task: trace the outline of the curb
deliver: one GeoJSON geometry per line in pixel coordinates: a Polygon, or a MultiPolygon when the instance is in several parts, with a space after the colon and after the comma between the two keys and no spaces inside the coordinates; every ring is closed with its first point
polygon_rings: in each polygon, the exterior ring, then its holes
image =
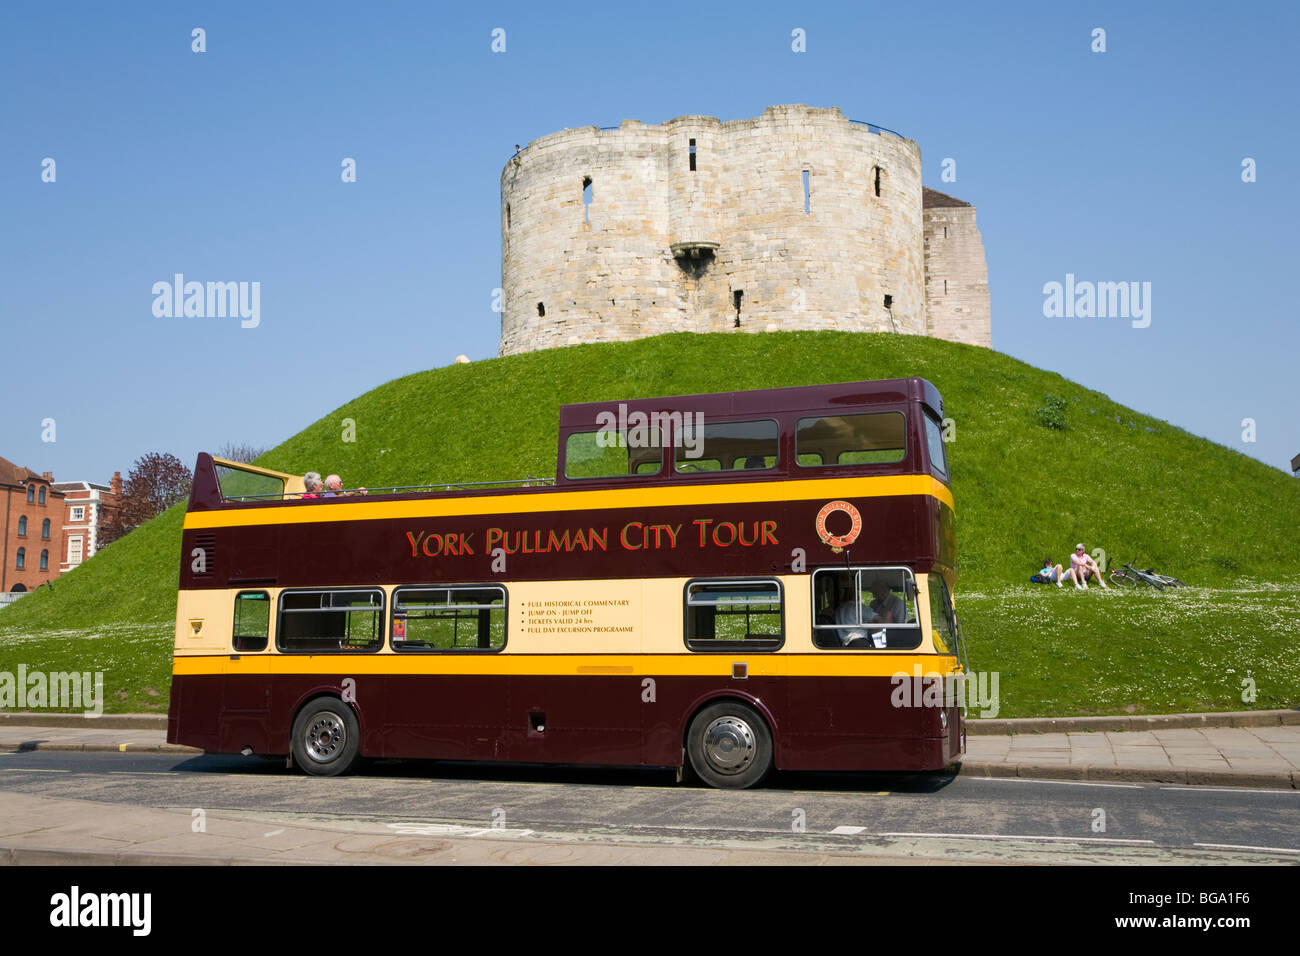
{"type": "MultiPolygon", "coordinates": [[[[1300,708],[1238,712],[1196,713],[1135,716],[1126,715],[1108,716],[997,719],[967,719],[966,728],[969,735],[1008,735],[1038,733],[1131,731],[1204,727],[1221,728],[1300,725],[1300,708]]],[[[0,726],[6,723],[50,727],[84,727],[88,729],[167,730],[167,714],[123,714],[88,717],[78,714],[57,714],[22,712],[0,712],[0,726]]]]}
{"type": "Polygon", "coordinates": [[[0,741],[0,752],[28,752],[39,751],[141,753],[171,753],[198,756],[206,753],[201,749],[173,744],[140,744],[129,742],[118,744],[92,744],[68,742],[27,741],[0,741]]]}
{"type": "Polygon", "coordinates": [[[64,848],[37,848],[0,846],[0,866],[144,866],[167,867],[177,866],[306,865],[368,865],[365,861],[359,862],[350,860],[330,861],[317,861],[307,864],[281,859],[250,856],[224,856],[173,854],[164,854],[153,852],[134,852],[127,850],[106,850],[102,851],[64,848]]]}
{"type": "Polygon", "coordinates": [[[19,712],[0,712],[0,727],[7,723],[28,726],[53,727],[83,727],[87,729],[126,730],[167,730],[167,715],[131,714],[104,715],[97,717],[87,717],[80,714],[19,712]]]}
{"type": "MultiPolygon", "coordinates": [[[[1281,771],[1266,773],[1248,771],[1210,770],[1170,767],[1119,767],[1111,765],[1073,764],[1039,764],[969,761],[962,761],[956,765],[959,774],[991,778],[1010,777],[1029,779],[1061,779],[1087,781],[1165,783],[1193,786],[1228,786],[1300,791],[1300,772],[1281,771]]],[[[116,745],[42,742],[38,741],[8,742],[0,741],[0,752],[60,751],[65,752],[166,753],[200,756],[206,751],[188,746],[169,744],[153,745],[126,743],[116,745]]],[[[0,846],[0,866],[3,862],[4,848],[0,846]]]]}
{"type": "Polygon", "coordinates": [[[1202,713],[1137,716],[1115,716],[966,720],[966,732],[971,736],[1077,732],[1113,732],[1206,727],[1215,728],[1236,728],[1290,725],[1300,725],[1300,709],[1238,712],[1202,713]]]}
{"type": "Polygon", "coordinates": [[[1269,773],[1223,770],[1205,770],[1171,767],[1119,767],[1108,765],[1044,765],[965,761],[959,764],[959,773],[991,778],[1008,777],[1031,779],[1064,779],[1085,781],[1166,783],[1193,786],[1225,786],[1275,789],[1280,791],[1300,789],[1300,772],[1281,771],[1269,773]]]}

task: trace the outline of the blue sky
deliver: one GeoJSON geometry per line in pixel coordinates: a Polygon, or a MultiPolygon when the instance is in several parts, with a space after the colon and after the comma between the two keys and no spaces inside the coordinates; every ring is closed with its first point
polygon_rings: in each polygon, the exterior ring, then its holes
{"type": "Polygon", "coordinates": [[[170,451],[186,462],[228,440],[272,446],[365,390],[412,371],[496,355],[500,326],[491,295],[500,284],[499,175],[514,146],[562,128],[699,114],[738,120],[781,102],[840,107],[847,116],[896,129],[921,145],[926,184],[975,203],[988,257],[995,348],[1283,469],[1300,448],[1292,385],[1300,340],[1292,285],[1298,251],[1296,7],[1282,4],[778,4],[532,5],[165,3],[86,4],[8,2],[0,6],[0,318],[5,334],[0,455],[61,480],[104,480],[149,451],[170,451]],[[1124,319],[1046,319],[1042,286],[1070,274],[1081,280],[1151,282],[1151,326],[1136,330],[1124,319]],[[152,285],[180,273],[191,279],[260,282],[260,325],[244,330],[238,319],[156,318],[152,285]],[[340,182],[342,158],[357,160],[357,183],[340,182]],[[940,182],[945,157],[956,160],[957,182],[940,182]],[[205,29],[207,52],[191,52],[193,28],[205,29]],[[506,52],[491,52],[493,29],[505,29],[506,52]],[[805,30],[807,52],[791,51],[793,29],[805,30]],[[1256,182],[1241,181],[1244,158],[1256,161],[1256,182]],[[1096,27],[1106,30],[1106,52],[1091,52],[1096,27]],[[44,158],[55,159],[55,182],[41,181],[44,158]],[[1254,419],[1256,442],[1242,441],[1245,418],[1254,419]]]}

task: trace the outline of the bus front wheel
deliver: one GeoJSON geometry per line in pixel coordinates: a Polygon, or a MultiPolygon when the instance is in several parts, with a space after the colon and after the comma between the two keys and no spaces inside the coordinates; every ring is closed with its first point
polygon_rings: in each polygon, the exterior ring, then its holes
{"type": "Polygon", "coordinates": [[[356,765],[359,754],[359,726],[355,715],[349,706],[338,699],[322,698],[311,702],[301,710],[294,724],[291,744],[295,763],[310,775],[331,776],[346,774],[356,765]]]}
{"type": "Polygon", "coordinates": [[[704,782],[716,788],[741,789],[756,786],[771,770],[773,752],[771,735],[764,720],[753,708],[738,702],[722,702],[705,707],[693,720],[688,731],[687,750],[692,768],[704,782]]]}

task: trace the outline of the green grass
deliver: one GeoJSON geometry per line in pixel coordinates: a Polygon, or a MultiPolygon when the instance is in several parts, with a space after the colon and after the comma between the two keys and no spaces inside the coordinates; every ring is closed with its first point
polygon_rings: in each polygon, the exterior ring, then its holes
{"type": "Polygon", "coordinates": [[[997,718],[1202,712],[1296,707],[1300,696],[1300,580],[1212,589],[1196,588],[1160,592],[1103,590],[1093,586],[1087,591],[1029,584],[959,595],[959,616],[969,645],[971,670],[999,673],[999,703],[997,718]]]}
{"type": "MultiPolygon", "coordinates": [[[[1251,581],[1300,581],[1300,486],[1284,472],[1115,403],[1104,395],[990,350],[922,337],[811,332],[664,336],[637,342],[580,346],[430,370],[381,385],[297,433],[257,462],[286,472],[337,472],[350,487],[555,476],[558,408],[567,403],[912,376],[926,377],[939,388],[954,426],[949,452],[957,510],[961,578],[957,597],[975,668],[1001,671],[1002,716],[1294,706],[1300,701],[1300,679],[1281,662],[1300,657],[1300,618],[1290,590],[1266,591],[1251,581]],[[1064,562],[1076,541],[1103,548],[1114,565],[1133,559],[1203,587],[1189,594],[1069,594],[1025,584],[1043,555],[1064,562]],[[1253,706],[1223,688],[1246,669],[1259,676],[1259,696],[1253,706]],[[346,418],[355,422],[355,442],[343,441],[346,418]],[[1203,632],[1214,619],[1223,622],[1211,637],[1203,632]]],[[[110,712],[165,709],[178,568],[181,513],[175,508],[119,541],[76,570],[0,613],[0,669],[104,670],[110,712]]]]}

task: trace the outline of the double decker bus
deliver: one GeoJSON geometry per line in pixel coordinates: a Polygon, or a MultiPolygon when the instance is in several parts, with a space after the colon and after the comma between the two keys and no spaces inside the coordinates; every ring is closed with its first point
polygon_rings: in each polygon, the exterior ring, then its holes
{"type": "Polygon", "coordinates": [[[960,700],[925,701],[901,684],[922,674],[950,679],[964,671],[952,596],[956,577],[954,516],[938,391],[921,378],[562,406],[555,480],[389,489],[327,497],[303,497],[303,478],[199,455],[185,521],[167,740],[213,752],[285,755],[310,775],[345,774],[363,757],[690,768],[710,786],[741,789],[760,782],[770,770],[939,770],[959,758],[966,744],[960,700]]]}

